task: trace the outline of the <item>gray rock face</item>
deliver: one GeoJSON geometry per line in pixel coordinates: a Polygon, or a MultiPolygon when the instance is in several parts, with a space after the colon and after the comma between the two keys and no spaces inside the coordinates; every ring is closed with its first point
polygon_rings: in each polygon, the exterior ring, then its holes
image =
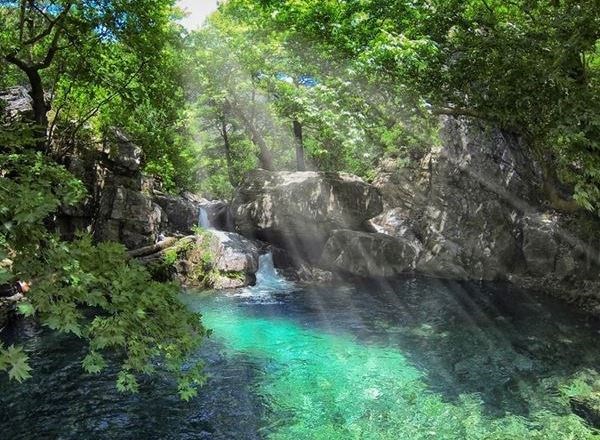
{"type": "Polygon", "coordinates": [[[162,209],[165,214],[165,222],[163,225],[164,230],[170,233],[175,233],[188,234],[192,233],[192,228],[198,224],[199,204],[179,196],[174,196],[162,194],[155,194],[153,199],[162,209]]]}
{"type": "Polygon", "coordinates": [[[384,196],[384,201],[389,209],[372,222],[377,229],[395,237],[402,237],[422,247],[416,267],[417,272],[444,278],[490,280],[503,278],[522,265],[523,257],[519,246],[518,221],[520,213],[531,208],[536,201],[535,183],[540,179],[529,158],[523,156],[519,139],[497,130],[454,119],[445,119],[442,132],[443,148],[432,152],[411,169],[395,170],[388,164],[374,182],[384,196]]]}
{"type": "Polygon", "coordinates": [[[542,276],[549,273],[554,272],[559,248],[556,238],[557,223],[551,217],[538,214],[527,216],[522,219],[522,230],[523,240],[522,249],[528,273],[535,276],[542,276]]]}
{"type": "Polygon", "coordinates": [[[115,173],[125,175],[138,173],[141,165],[142,149],[134,143],[130,141],[126,135],[118,128],[113,128],[108,134],[105,139],[105,150],[108,150],[108,157],[113,163],[112,169],[115,173]]]}
{"type": "Polygon", "coordinates": [[[600,280],[600,223],[597,218],[559,214],[545,207],[541,196],[542,180],[534,158],[524,155],[528,150],[517,137],[476,122],[446,118],[441,132],[443,147],[438,151],[433,151],[419,163],[409,168],[395,169],[393,163],[385,162],[373,183],[383,195],[385,212],[370,222],[375,230],[410,242],[419,250],[415,268],[416,272],[443,278],[485,280],[508,279],[522,286],[540,288],[566,299],[600,315],[600,296],[594,290],[600,280]]]}
{"type": "Polygon", "coordinates": [[[251,241],[238,234],[216,230],[206,232],[210,235],[210,248],[214,258],[214,267],[221,272],[241,272],[249,274],[255,274],[258,270],[259,248],[251,241]]]}
{"type": "Polygon", "coordinates": [[[158,205],[152,202],[151,198],[138,191],[121,186],[109,187],[104,188],[100,202],[99,214],[96,218],[95,232],[97,240],[104,241],[114,241],[122,243],[129,249],[133,249],[151,244],[155,241],[165,214],[158,205]]]}
{"type": "Polygon", "coordinates": [[[314,261],[318,260],[324,245],[332,231],[336,229],[348,229],[359,230],[364,228],[364,223],[382,211],[382,201],[378,191],[355,176],[342,173],[296,172],[272,172],[259,170],[249,174],[236,193],[232,206],[237,231],[246,236],[259,238],[296,253],[299,257],[314,261]]]}
{"type": "Polygon", "coordinates": [[[111,134],[115,144],[108,144],[106,148],[110,151],[108,158],[108,165],[104,170],[104,174],[100,184],[101,190],[98,195],[98,210],[93,216],[95,221],[93,227],[96,239],[103,241],[116,241],[122,243],[129,249],[139,248],[154,243],[161,228],[161,224],[166,221],[166,216],[160,206],[153,201],[150,195],[142,191],[143,179],[140,168],[140,149],[132,143],[128,141],[124,134],[116,130],[111,134]]]}
{"type": "Polygon", "coordinates": [[[0,118],[12,122],[27,120],[31,120],[33,115],[32,100],[28,90],[25,87],[18,86],[0,91],[0,118]]]}
{"type": "Polygon", "coordinates": [[[185,249],[181,254],[180,260],[176,265],[177,276],[184,284],[190,287],[204,287],[218,289],[227,289],[244,287],[254,283],[259,261],[259,249],[253,242],[235,233],[212,230],[201,235],[186,237],[174,246],[185,249]]]}
{"type": "Polygon", "coordinates": [[[399,238],[395,238],[384,234],[370,233],[348,230],[336,230],[325,245],[321,259],[320,265],[335,272],[343,272],[362,277],[389,277],[412,271],[414,267],[418,250],[410,241],[399,238]]]}

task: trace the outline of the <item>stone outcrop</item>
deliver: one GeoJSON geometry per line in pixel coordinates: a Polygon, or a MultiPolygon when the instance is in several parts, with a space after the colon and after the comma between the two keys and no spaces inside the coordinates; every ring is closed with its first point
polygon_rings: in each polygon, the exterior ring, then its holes
{"type": "Polygon", "coordinates": [[[85,201],[74,207],[63,207],[55,219],[54,223],[58,232],[66,239],[72,239],[77,231],[85,230],[92,233],[97,240],[122,242],[129,250],[144,247],[154,243],[162,235],[189,235],[198,224],[200,208],[207,209],[210,223],[218,229],[233,229],[229,205],[222,201],[209,201],[190,193],[179,195],[166,194],[158,190],[156,182],[142,173],[142,150],[128,139],[122,131],[114,129],[105,136],[102,150],[76,152],[65,161],[68,169],[84,183],[89,194],[85,201]]]}
{"type": "Polygon", "coordinates": [[[130,256],[137,256],[143,264],[147,265],[157,278],[168,279],[176,278],[185,286],[193,288],[202,288],[225,289],[244,287],[253,284],[256,279],[255,275],[258,270],[260,248],[258,244],[235,233],[213,230],[208,230],[196,235],[187,236],[178,240],[168,237],[162,242],[152,246],[130,252],[130,256]]]}
{"type": "Polygon", "coordinates": [[[153,201],[151,196],[143,190],[143,176],[141,170],[141,149],[134,144],[119,130],[114,130],[107,139],[105,148],[108,152],[103,161],[106,166],[102,168],[101,189],[98,202],[98,209],[93,218],[94,222],[93,227],[95,237],[101,241],[113,241],[122,242],[129,250],[154,243],[161,229],[161,225],[167,221],[167,217],[159,205],[153,201]]]}
{"type": "Polygon", "coordinates": [[[317,261],[325,244],[334,230],[339,229],[364,230],[366,221],[382,212],[382,201],[378,191],[355,176],[342,173],[298,172],[274,172],[258,170],[249,174],[236,193],[232,206],[237,231],[246,236],[267,241],[294,253],[296,257],[310,261],[317,261]]]}
{"type": "Polygon", "coordinates": [[[32,99],[27,88],[20,86],[16,86],[0,91],[0,119],[9,122],[15,122],[33,119],[32,99]]]}
{"type": "Polygon", "coordinates": [[[180,196],[176,196],[159,193],[155,193],[152,199],[162,210],[164,214],[164,221],[162,225],[163,230],[168,233],[173,233],[188,234],[192,233],[192,228],[198,224],[199,203],[180,196]]]}
{"type": "Polygon", "coordinates": [[[321,258],[320,265],[333,271],[364,277],[389,277],[413,271],[415,262],[418,252],[413,243],[402,238],[395,238],[384,234],[345,230],[335,230],[325,245],[321,258]]]}
{"type": "Polygon", "coordinates": [[[382,192],[385,209],[383,213],[371,221],[373,228],[379,232],[414,243],[415,248],[420,250],[415,266],[415,272],[443,278],[479,280],[509,279],[520,285],[550,290],[573,301],[586,303],[585,308],[600,311],[600,291],[593,291],[600,274],[598,253],[600,236],[600,226],[597,219],[586,218],[585,214],[567,215],[552,211],[543,203],[541,174],[534,159],[526,155],[527,149],[519,138],[478,122],[446,118],[441,133],[444,147],[429,154],[419,163],[409,168],[397,168],[393,162],[385,162],[373,184],[382,192]]]}

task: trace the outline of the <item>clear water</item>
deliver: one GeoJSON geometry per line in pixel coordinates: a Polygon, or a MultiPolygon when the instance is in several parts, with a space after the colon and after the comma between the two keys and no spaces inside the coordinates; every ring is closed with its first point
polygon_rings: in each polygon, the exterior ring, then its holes
{"type": "Polygon", "coordinates": [[[206,325],[215,331],[198,356],[204,357],[210,380],[197,398],[187,403],[178,401],[167,375],[144,380],[139,395],[123,395],[116,392],[111,372],[98,377],[84,374],[73,356],[82,356],[84,347],[76,340],[55,336],[39,329],[23,327],[15,329],[15,338],[27,335],[26,344],[36,369],[34,378],[22,385],[12,384],[0,375],[0,437],[8,439],[262,439],[578,439],[599,438],[583,421],[570,412],[568,402],[560,395],[559,386],[572,380],[579,371],[600,366],[599,326],[549,300],[502,285],[482,285],[413,278],[330,287],[300,288],[280,280],[264,259],[258,287],[223,294],[199,293],[181,297],[190,307],[203,313],[206,325]]]}

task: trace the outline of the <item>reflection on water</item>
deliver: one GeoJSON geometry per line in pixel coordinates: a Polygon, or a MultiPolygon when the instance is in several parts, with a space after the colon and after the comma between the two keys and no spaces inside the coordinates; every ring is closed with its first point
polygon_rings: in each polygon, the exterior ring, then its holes
{"type": "Polygon", "coordinates": [[[219,439],[444,439],[595,438],[590,428],[570,412],[568,404],[557,388],[584,368],[595,368],[600,360],[597,325],[551,301],[500,284],[486,285],[413,278],[333,287],[301,288],[279,281],[276,272],[260,279],[256,288],[223,294],[199,293],[181,297],[192,308],[201,312],[214,334],[198,355],[205,358],[210,379],[199,397],[188,403],[178,402],[168,376],[145,380],[137,396],[118,395],[111,374],[96,377],[84,374],[73,358],[82,354],[82,346],[77,341],[37,331],[27,343],[36,368],[34,379],[19,387],[0,377],[0,426],[2,438],[219,439]]]}

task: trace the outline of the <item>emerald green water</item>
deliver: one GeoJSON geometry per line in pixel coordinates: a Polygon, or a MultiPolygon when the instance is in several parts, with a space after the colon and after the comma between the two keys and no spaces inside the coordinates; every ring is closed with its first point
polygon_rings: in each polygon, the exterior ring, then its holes
{"type": "Polygon", "coordinates": [[[99,377],[84,374],[75,359],[86,350],[80,342],[25,325],[15,329],[13,337],[24,341],[35,368],[35,377],[20,387],[0,377],[0,438],[15,439],[318,439],[600,439],[600,435],[570,410],[568,395],[576,392],[582,374],[593,377],[600,360],[599,325],[546,298],[503,285],[454,283],[425,279],[403,279],[327,287],[299,288],[271,277],[254,288],[226,293],[201,292],[182,295],[183,302],[202,313],[206,325],[215,331],[198,354],[205,361],[209,380],[198,397],[187,403],[176,400],[173,381],[166,375],[145,379],[137,396],[116,393],[112,369],[99,377]]]}
{"type": "MultiPolygon", "coordinates": [[[[256,385],[256,392],[267,402],[269,409],[262,431],[266,437],[276,439],[491,439],[540,438],[573,439],[596,438],[592,430],[570,412],[564,399],[553,388],[567,377],[516,378],[519,389],[505,402],[508,410],[514,402],[509,400],[525,400],[527,414],[489,412],[479,392],[464,392],[449,400],[445,394],[436,392],[428,384],[427,372],[411,362],[396,343],[405,335],[443,345],[452,338],[448,330],[438,332],[432,324],[422,323],[416,327],[385,324],[385,320],[373,323],[387,329],[373,332],[364,332],[364,311],[356,315],[358,331],[345,331],[334,324],[353,319],[346,313],[334,312],[331,323],[322,315],[318,328],[314,328],[315,320],[306,320],[306,310],[278,313],[289,301],[289,295],[307,296],[306,292],[293,292],[265,302],[264,296],[256,302],[239,303],[230,299],[194,297],[188,300],[191,305],[197,304],[204,314],[205,321],[231,356],[242,354],[261,360],[264,376],[256,385]]],[[[498,365],[488,371],[491,377],[501,370],[503,345],[502,334],[486,334],[486,328],[475,331],[489,344],[500,338],[498,365]]],[[[481,342],[472,332],[475,319],[455,326],[454,331],[470,334],[471,339],[460,344],[481,342]]],[[[350,288],[347,292],[320,290],[319,295],[331,295],[343,302],[341,295],[358,294],[350,288]]],[[[330,312],[330,301],[323,301],[323,310],[311,310],[316,314],[330,312]]],[[[523,357],[521,368],[531,372],[533,366],[523,357]]],[[[452,375],[457,371],[443,371],[438,373],[452,375]]],[[[473,371],[486,366],[472,365],[473,371]]],[[[501,411],[504,402],[495,402],[501,411]]],[[[339,303],[340,309],[345,309],[345,304],[339,303]]],[[[347,298],[351,304],[357,302],[347,298]]]]}

